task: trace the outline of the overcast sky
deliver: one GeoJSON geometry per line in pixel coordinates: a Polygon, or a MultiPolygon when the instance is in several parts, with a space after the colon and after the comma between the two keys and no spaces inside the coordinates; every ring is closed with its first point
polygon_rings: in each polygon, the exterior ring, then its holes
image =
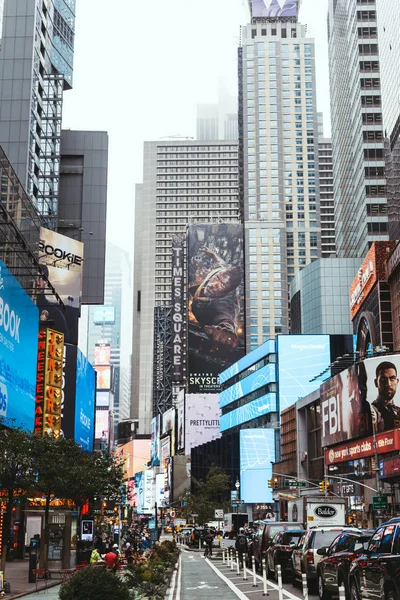
{"type": "MultiPolygon", "coordinates": [[[[142,181],[142,148],[144,140],[153,140],[172,135],[195,136],[196,104],[217,102],[218,81],[222,80],[233,95],[237,95],[237,50],[240,26],[248,21],[247,0],[111,0],[77,0],[74,81],[73,89],[65,94],[63,128],[109,131],[109,173],[107,235],[109,240],[131,252],[133,247],[134,192],[136,183],[142,181]]],[[[326,134],[329,133],[329,104],[326,20],[328,0],[303,0],[300,21],[308,25],[308,34],[316,39],[318,102],[318,110],[324,112],[326,134]]]]}

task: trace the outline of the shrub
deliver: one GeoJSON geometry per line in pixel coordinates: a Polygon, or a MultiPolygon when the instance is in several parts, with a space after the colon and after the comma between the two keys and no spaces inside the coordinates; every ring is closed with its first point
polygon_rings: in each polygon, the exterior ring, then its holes
{"type": "Polygon", "coordinates": [[[131,596],[128,587],[120,578],[103,568],[91,568],[89,567],[75,573],[69,580],[62,585],[59,594],[60,600],[130,600],[131,596]]]}

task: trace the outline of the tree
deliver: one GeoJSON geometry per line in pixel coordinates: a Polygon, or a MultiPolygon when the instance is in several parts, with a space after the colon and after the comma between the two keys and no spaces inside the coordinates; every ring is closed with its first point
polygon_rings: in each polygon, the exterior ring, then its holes
{"type": "Polygon", "coordinates": [[[220,467],[212,465],[204,481],[193,479],[195,489],[194,493],[187,496],[188,509],[198,515],[197,520],[201,526],[208,521],[214,520],[215,509],[220,508],[227,512],[229,508],[230,478],[220,467]]]}
{"type": "Polygon", "coordinates": [[[0,483],[2,499],[6,502],[6,510],[4,514],[2,546],[1,549],[1,570],[5,571],[5,563],[9,547],[10,540],[11,520],[13,509],[27,493],[34,483],[34,476],[31,458],[31,436],[23,430],[19,428],[5,428],[2,421],[0,423],[0,455],[2,459],[0,462],[0,483]]]}
{"type": "Polygon", "coordinates": [[[88,568],[76,573],[72,578],[62,585],[59,594],[60,600],[79,600],[83,599],[88,600],[130,600],[132,597],[126,584],[122,579],[103,568],[88,568]]]}

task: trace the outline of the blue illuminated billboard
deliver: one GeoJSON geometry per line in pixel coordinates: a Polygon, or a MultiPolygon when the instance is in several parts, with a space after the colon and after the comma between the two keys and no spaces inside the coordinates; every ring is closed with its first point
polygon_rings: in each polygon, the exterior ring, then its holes
{"type": "Polygon", "coordinates": [[[269,413],[277,411],[277,399],[275,393],[269,393],[230,412],[220,417],[220,431],[223,432],[238,426],[269,413]]]}
{"type": "Polygon", "coordinates": [[[37,370],[39,315],[38,309],[31,299],[2,261],[0,259],[0,416],[8,421],[13,420],[11,425],[21,427],[26,430],[33,430],[34,423],[36,378],[37,370]]]}
{"type": "Polygon", "coordinates": [[[252,365],[256,363],[270,354],[275,353],[275,340],[268,340],[256,349],[236,362],[220,374],[219,378],[219,382],[221,385],[241,372],[247,369],[252,365]]]}
{"type": "Polygon", "coordinates": [[[331,376],[331,366],[330,335],[278,335],[278,365],[279,399],[280,408],[281,412],[294,404],[300,399],[319,388],[322,383],[331,376]]]}
{"type": "Polygon", "coordinates": [[[93,449],[93,444],[95,420],[94,418],[95,412],[95,407],[96,381],[94,368],[78,348],[77,353],[76,382],[75,409],[74,440],[85,450],[91,452],[93,449]]]}
{"type": "Polygon", "coordinates": [[[240,498],[246,503],[268,503],[272,502],[272,489],[268,487],[268,481],[272,476],[272,462],[275,462],[275,430],[270,428],[258,428],[256,429],[244,429],[240,431],[240,498]]]}
{"type": "Polygon", "coordinates": [[[276,376],[276,364],[268,364],[263,367],[255,371],[240,381],[220,393],[220,409],[239,399],[271,383],[275,383],[277,381],[276,376]]]}
{"type": "Polygon", "coordinates": [[[111,325],[115,323],[115,316],[116,312],[115,307],[109,306],[95,306],[93,309],[93,323],[97,325],[102,324],[109,324],[111,325]]]}

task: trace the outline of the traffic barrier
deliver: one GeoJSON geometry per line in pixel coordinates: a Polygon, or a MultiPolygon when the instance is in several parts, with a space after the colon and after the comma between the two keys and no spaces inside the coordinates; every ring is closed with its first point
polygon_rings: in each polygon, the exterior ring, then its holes
{"type": "Polygon", "coordinates": [[[230,570],[233,571],[234,571],[234,558],[233,549],[231,553],[230,551],[230,570]]]}
{"type": "Polygon", "coordinates": [[[222,559],[224,565],[225,563],[225,549],[226,548],[222,547],[222,559]]]}
{"type": "Polygon", "coordinates": [[[237,550],[236,552],[236,561],[237,571],[237,575],[240,575],[240,567],[239,554],[237,550]]]}
{"type": "Polygon", "coordinates": [[[247,554],[243,554],[243,579],[246,580],[247,580],[247,570],[246,566],[247,560],[247,554]]]}
{"type": "Polygon", "coordinates": [[[339,586],[339,600],[346,600],[346,593],[344,585],[343,584],[339,586]]]}
{"type": "Polygon", "coordinates": [[[256,573],[255,557],[253,555],[252,557],[252,563],[253,581],[253,587],[258,587],[256,573]]]}
{"type": "Polygon", "coordinates": [[[262,560],[262,564],[263,582],[263,596],[269,596],[268,591],[267,576],[266,561],[264,557],[262,560]]]}
{"type": "Polygon", "coordinates": [[[306,574],[303,573],[302,576],[302,582],[303,596],[303,600],[308,600],[308,591],[307,578],[306,574]]]}
{"type": "Polygon", "coordinates": [[[201,544],[201,539],[199,536],[199,550],[201,550],[202,549],[201,544]]]}
{"type": "Polygon", "coordinates": [[[279,600],[283,600],[283,594],[282,575],[282,570],[281,565],[277,565],[278,579],[278,596],[279,600]]]}

